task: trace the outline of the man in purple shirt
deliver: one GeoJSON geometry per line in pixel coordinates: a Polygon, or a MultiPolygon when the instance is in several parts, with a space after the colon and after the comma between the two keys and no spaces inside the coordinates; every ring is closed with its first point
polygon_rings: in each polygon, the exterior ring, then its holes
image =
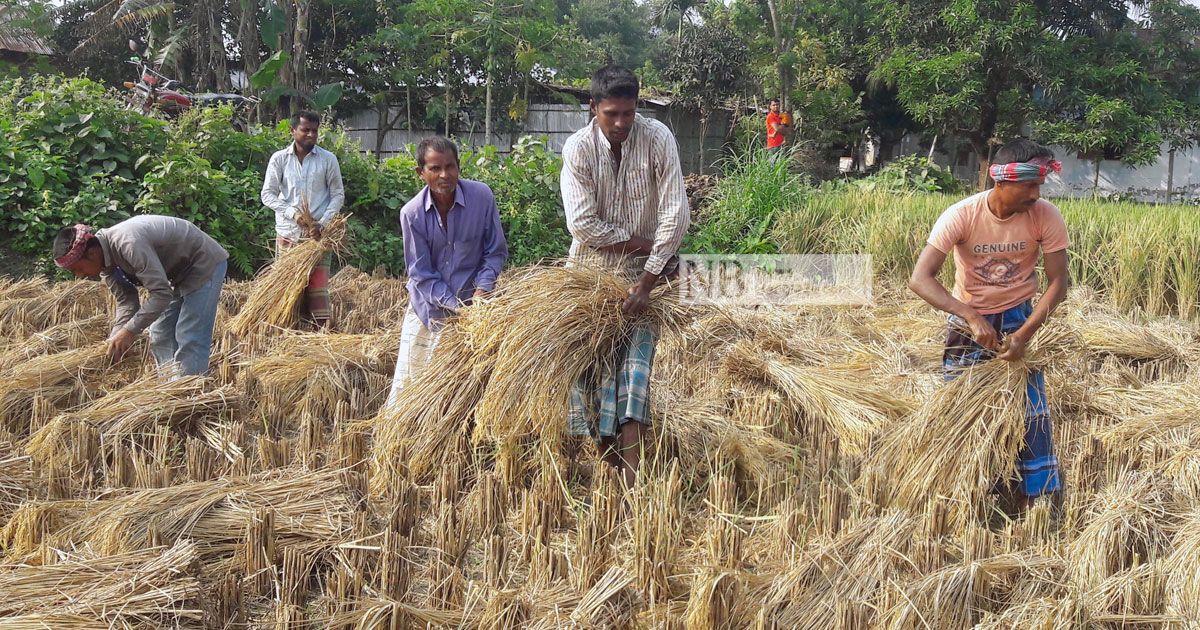
{"type": "Polygon", "coordinates": [[[409,307],[404,318],[398,360],[387,405],[392,405],[411,374],[429,361],[444,321],[464,305],[492,290],[508,255],[507,245],[493,193],[485,183],[460,178],[457,147],[445,137],[429,137],[418,144],[416,172],[427,185],[401,209],[399,220],[403,234],[405,261],[408,275],[409,307]]]}

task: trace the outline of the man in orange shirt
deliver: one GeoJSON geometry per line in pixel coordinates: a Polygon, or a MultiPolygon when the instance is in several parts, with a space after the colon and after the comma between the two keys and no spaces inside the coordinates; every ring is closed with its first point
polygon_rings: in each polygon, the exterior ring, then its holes
{"type": "MultiPolygon", "coordinates": [[[[996,186],[953,205],[939,217],[909,281],[909,287],[931,305],[949,314],[949,330],[943,357],[944,376],[949,381],[970,365],[995,357],[1010,361],[1022,360],[1028,343],[1066,295],[1068,283],[1067,249],[1070,244],[1065,222],[1057,206],[1040,198],[1040,188],[1048,173],[1062,170],[1051,151],[1027,139],[1018,139],[1001,146],[989,171],[996,186]],[[953,295],[936,279],[948,253],[953,252],[956,270],[953,295]],[[1039,282],[1036,265],[1042,257],[1049,286],[1034,304],[1039,282]]],[[[1025,438],[1018,465],[1026,506],[1035,497],[1061,490],[1058,465],[1054,452],[1043,373],[1036,371],[1030,373],[1027,385],[1028,402],[1025,438]]]]}
{"type": "Polygon", "coordinates": [[[784,144],[784,133],[782,119],[779,113],[780,104],[778,100],[772,99],[769,104],[769,112],[766,119],[767,131],[767,149],[770,151],[777,149],[784,144]]]}

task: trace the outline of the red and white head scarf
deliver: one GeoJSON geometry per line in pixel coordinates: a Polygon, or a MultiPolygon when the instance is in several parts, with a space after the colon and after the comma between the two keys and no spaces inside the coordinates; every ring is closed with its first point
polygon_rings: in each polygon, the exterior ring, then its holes
{"type": "Polygon", "coordinates": [[[74,225],[75,235],[74,241],[66,253],[54,260],[57,267],[65,268],[75,263],[82,258],[89,242],[96,237],[95,236],[88,225],[80,224],[74,225]]]}
{"type": "Polygon", "coordinates": [[[1045,177],[1051,172],[1060,173],[1062,168],[1061,162],[1044,157],[1040,157],[1023,163],[1019,162],[1004,164],[992,164],[989,170],[993,181],[1021,182],[1039,180],[1045,177]]]}

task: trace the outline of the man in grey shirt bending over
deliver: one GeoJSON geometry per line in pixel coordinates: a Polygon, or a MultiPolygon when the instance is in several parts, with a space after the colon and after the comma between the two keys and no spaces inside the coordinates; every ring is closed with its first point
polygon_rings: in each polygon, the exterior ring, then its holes
{"type": "Polygon", "coordinates": [[[53,253],[56,265],[72,272],[77,277],[100,277],[116,298],[116,320],[108,341],[109,356],[116,360],[122,357],[140,333],[149,327],[152,352],[161,371],[170,367],[185,375],[204,374],[208,368],[217,303],[226,272],[228,254],[216,241],[187,220],[166,216],[142,215],[95,232],[82,223],[62,229],[54,240],[53,253]],[[150,294],[144,303],[139,303],[138,286],[150,294]]]}

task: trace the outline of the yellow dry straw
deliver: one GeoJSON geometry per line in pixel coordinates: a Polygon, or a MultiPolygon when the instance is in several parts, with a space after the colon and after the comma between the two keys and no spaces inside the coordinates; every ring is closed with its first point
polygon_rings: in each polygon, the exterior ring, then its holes
{"type": "MultiPolygon", "coordinates": [[[[56,398],[67,394],[88,376],[112,366],[106,356],[106,346],[101,343],[72,350],[39,356],[0,373],[0,425],[6,426],[11,432],[22,433],[29,431],[29,406],[36,394],[56,398]]],[[[140,359],[143,344],[137,343],[130,350],[122,362],[132,362],[140,359]]]]}
{"type": "MultiPolygon", "coordinates": [[[[255,511],[266,508],[274,511],[277,541],[280,546],[293,545],[312,550],[329,548],[347,540],[360,500],[347,485],[338,470],[312,472],[282,469],[247,477],[218,479],[136,491],[96,503],[50,536],[56,545],[86,545],[102,554],[122,553],[146,547],[152,530],[164,542],[191,539],[200,543],[200,560],[213,571],[232,567],[247,524],[255,511]]],[[[33,549],[13,549],[14,553],[29,552],[33,549]]]]}
{"type": "Polygon", "coordinates": [[[775,388],[808,426],[800,427],[810,435],[829,435],[837,438],[843,450],[849,454],[859,454],[864,451],[874,433],[885,424],[909,411],[910,405],[905,401],[863,379],[861,375],[837,370],[828,366],[806,365],[777,353],[739,342],[729,350],[724,365],[728,374],[735,378],[743,378],[765,382],[775,388]]]}
{"type": "Polygon", "coordinates": [[[904,512],[892,511],[856,524],[830,539],[813,542],[798,560],[784,563],[771,579],[752,587],[747,594],[741,618],[749,619],[761,616],[768,627],[789,628],[817,628],[834,627],[841,603],[868,610],[873,609],[887,586],[912,571],[910,548],[917,521],[904,512]]]}
{"type": "Polygon", "coordinates": [[[4,347],[0,354],[0,372],[10,369],[37,356],[85,346],[102,342],[106,339],[112,319],[106,314],[98,314],[81,320],[67,321],[42,331],[33,333],[27,338],[4,347]]]}
{"type": "Polygon", "coordinates": [[[285,251],[255,278],[249,296],[240,310],[229,322],[227,330],[239,338],[244,338],[252,334],[261,334],[272,330],[293,328],[299,322],[299,310],[311,272],[327,253],[340,251],[346,245],[347,233],[346,221],[349,215],[339,214],[325,227],[320,240],[305,240],[296,246],[285,251]]]}
{"type": "Polygon", "coordinates": [[[1200,619],[1200,549],[1200,507],[1195,507],[1182,516],[1180,525],[1175,528],[1171,543],[1172,552],[1163,560],[1163,569],[1166,574],[1167,612],[1185,619],[1200,619]]]}
{"type": "Polygon", "coordinates": [[[29,455],[23,455],[16,451],[12,444],[6,443],[0,443],[0,519],[7,519],[29,496],[32,489],[32,472],[30,466],[31,461],[29,455]]]}
{"type": "MultiPolygon", "coordinates": [[[[118,443],[132,438],[151,437],[159,426],[192,431],[209,440],[220,435],[212,428],[224,415],[242,402],[240,393],[230,386],[212,388],[211,383],[201,376],[189,376],[173,379],[150,375],[72,412],[57,417],[32,435],[26,449],[29,455],[42,465],[72,449],[70,425],[74,422],[84,422],[99,432],[102,444],[107,447],[107,454],[111,457],[118,443]]],[[[219,452],[225,452],[230,446],[222,442],[209,445],[219,452]]]]}
{"type": "Polygon", "coordinates": [[[395,328],[402,322],[408,303],[408,295],[404,278],[375,277],[352,267],[344,267],[330,278],[329,286],[333,316],[340,329],[361,332],[395,328]]]}
{"type": "MultiPolygon", "coordinates": [[[[43,293],[5,299],[0,298],[0,329],[7,337],[28,335],[80,317],[106,311],[111,296],[101,283],[84,280],[75,280],[52,285],[43,293]]],[[[20,295],[32,292],[23,290],[20,295]]]]}
{"type": "Polygon", "coordinates": [[[690,399],[679,397],[666,385],[654,389],[653,405],[656,431],[666,449],[659,455],[659,459],[669,457],[680,462],[689,479],[706,474],[714,461],[731,462],[759,487],[768,482],[773,471],[786,467],[794,456],[795,447],[770,435],[763,428],[735,422],[726,412],[723,403],[709,399],[690,399]]]}
{"type": "Polygon", "coordinates": [[[85,553],[64,553],[56,563],[46,566],[0,566],[0,626],[7,628],[52,628],[64,630],[123,627],[199,627],[205,615],[199,604],[202,587],[195,574],[198,553],[196,542],[183,541],[171,547],[156,547],[120,554],[92,557],[85,553]]]}
{"type": "Polygon", "coordinates": [[[374,428],[372,494],[383,495],[397,482],[410,476],[417,480],[426,481],[454,461],[460,461],[466,456],[465,447],[477,404],[481,396],[488,377],[486,357],[482,357],[468,346],[457,328],[450,326],[442,332],[429,364],[418,371],[400,392],[391,408],[383,408],[371,422],[374,428]]]}
{"type": "Polygon", "coordinates": [[[1072,561],[1072,569],[1079,583],[1096,588],[1105,580],[1140,563],[1154,560],[1163,556],[1169,541],[1163,522],[1168,513],[1161,480],[1149,475],[1131,472],[1095,495],[1085,515],[1086,523],[1066,549],[1066,557],[1072,561]]]}
{"type": "Polygon", "coordinates": [[[491,360],[489,381],[476,409],[474,439],[497,441],[530,433],[555,446],[565,429],[570,389],[583,372],[600,362],[611,361],[613,353],[639,323],[664,332],[678,326],[679,314],[675,292],[664,284],[653,291],[648,312],[634,318],[622,314],[621,306],[628,294],[629,282],[601,269],[582,267],[535,267],[506,278],[496,295],[480,306],[465,309],[458,323],[472,349],[491,360]]]}
{"type": "Polygon", "coordinates": [[[952,381],[942,386],[916,412],[884,431],[864,466],[863,480],[884,504],[919,511],[933,503],[945,501],[952,505],[956,521],[976,511],[983,498],[997,481],[1016,479],[1018,453],[1023,444],[1027,403],[1026,383],[1029,372],[1055,360],[1069,345],[1069,331],[1047,326],[1029,347],[1025,360],[1014,362],[992,359],[966,369],[952,381]]]}

